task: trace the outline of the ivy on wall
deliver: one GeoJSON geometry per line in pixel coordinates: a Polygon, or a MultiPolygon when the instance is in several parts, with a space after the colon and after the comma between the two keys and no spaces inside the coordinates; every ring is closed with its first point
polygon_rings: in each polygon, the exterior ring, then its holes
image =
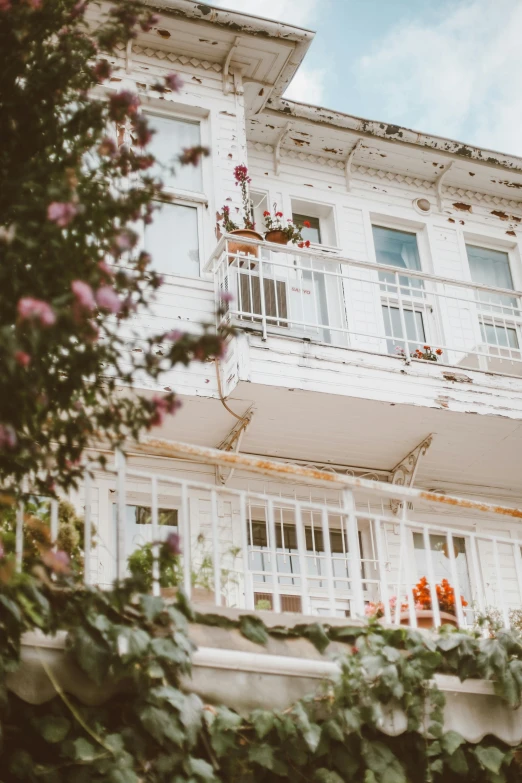
{"type": "Polygon", "coordinates": [[[175,604],[135,591],[131,582],[107,592],[96,589],[58,589],[27,575],[11,578],[0,585],[0,635],[1,731],[0,780],[54,783],[182,783],[244,783],[276,783],[290,780],[314,783],[411,783],[467,781],[510,783],[522,779],[514,751],[492,736],[472,745],[455,732],[443,730],[444,695],[430,682],[436,671],[493,680],[498,693],[510,708],[520,705],[522,682],[522,646],[516,634],[500,633],[496,639],[481,639],[467,633],[445,630],[437,637],[402,628],[385,628],[374,622],[362,627],[297,626],[292,629],[266,627],[258,617],[245,616],[236,622],[216,615],[194,615],[181,594],[175,604]],[[270,635],[305,636],[323,651],[331,641],[344,641],[348,649],[340,659],[339,677],[285,711],[256,710],[246,719],[224,705],[204,705],[198,697],[180,690],[180,676],[190,672],[192,647],[187,634],[190,621],[237,627],[248,638],[262,644],[270,635]],[[60,628],[68,631],[67,654],[94,684],[110,689],[111,697],[101,706],[86,706],[64,692],[42,705],[29,705],[5,689],[5,675],[19,666],[21,634],[37,628],[49,634],[60,628]],[[407,715],[407,730],[395,738],[381,731],[384,712],[394,703],[407,715]]]}

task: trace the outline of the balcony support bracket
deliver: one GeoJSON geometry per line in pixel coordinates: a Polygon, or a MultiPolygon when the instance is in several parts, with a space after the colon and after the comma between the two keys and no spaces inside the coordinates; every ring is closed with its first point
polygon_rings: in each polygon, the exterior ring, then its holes
{"type": "Polygon", "coordinates": [[[450,161],[449,163],[437,177],[435,181],[436,194],[437,198],[437,204],[439,212],[443,212],[443,203],[442,190],[443,182],[446,176],[449,172],[453,164],[453,161],[450,161]]]}
{"type": "Polygon", "coordinates": [[[223,91],[224,95],[228,95],[230,92],[233,80],[233,76],[230,72],[230,67],[233,56],[241,42],[241,37],[237,36],[227,54],[223,67],[222,75],[223,87],[223,91]]]}
{"type": "MultiPolygon", "coordinates": [[[[253,406],[250,406],[244,415],[239,419],[226,436],[220,443],[217,448],[222,451],[239,453],[239,451],[244,434],[253,417],[254,413],[253,406]]],[[[234,468],[231,469],[225,477],[222,472],[219,466],[216,466],[216,479],[219,484],[224,485],[230,480],[234,472],[234,468]]]]}
{"type": "Polygon", "coordinates": [[[291,123],[287,122],[283,130],[280,135],[274,148],[274,172],[277,177],[280,172],[281,148],[283,142],[285,138],[291,127],[291,123]]]}
{"type": "MultiPolygon", "coordinates": [[[[423,456],[425,455],[431,444],[434,436],[431,434],[425,438],[396,465],[391,472],[389,479],[390,483],[400,486],[407,487],[413,487],[419,463],[423,456]]],[[[393,514],[397,516],[402,506],[402,502],[397,499],[390,499],[390,507],[393,514]]]]}
{"type": "Polygon", "coordinates": [[[353,160],[357,152],[360,148],[362,144],[363,139],[359,138],[351,150],[346,160],[345,165],[345,169],[346,189],[349,193],[351,191],[352,177],[352,173],[351,169],[353,160]]]}

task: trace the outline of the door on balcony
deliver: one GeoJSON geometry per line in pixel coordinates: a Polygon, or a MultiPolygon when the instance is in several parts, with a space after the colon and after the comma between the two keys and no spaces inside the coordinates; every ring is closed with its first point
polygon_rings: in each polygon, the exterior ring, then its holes
{"type": "MultiPolygon", "coordinates": [[[[447,579],[451,586],[454,587],[454,582],[446,535],[430,534],[429,539],[431,560],[436,583],[440,583],[442,579],[447,579]]],[[[455,562],[461,594],[470,605],[472,601],[472,595],[466,549],[465,537],[452,536],[455,562]]],[[[425,547],[423,533],[413,532],[413,539],[414,553],[417,579],[428,575],[428,554],[425,547]]]]}
{"type": "MultiPolygon", "coordinates": [[[[300,611],[301,572],[295,524],[276,524],[276,542],[277,578],[281,594],[281,602],[284,611],[300,611]]],[[[267,525],[266,521],[252,521],[248,530],[249,546],[249,569],[253,574],[255,602],[268,600],[271,608],[273,602],[271,596],[273,581],[271,555],[267,525]]],[[[308,584],[312,607],[315,595],[319,605],[327,590],[325,551],[320,519],[314,523],[310,518],[311,524],[305,524],[304,528],[306,547],[305,559],[308,584]]],[[[348,556],[344,530],[330,529],[331,562],[334,579],[334,586],[340,598],[349,594],[348,556]]]]}
{"type": "MultiPolygon", "coordinates": [[[[153,534],[151,508],[147,506],[137,505],[126,505],[125,510],[126,515],[125,524],[126,552],[128,556],[140,547],[153,541],[153,534]]],[[[159,508],[158,513],[158,540],[165,540],[171,532],[178,533],[178,509],[159,508]]],[[[113,511],[114,529],[116,529],[117,504],[113,503],[113,511]]]]}

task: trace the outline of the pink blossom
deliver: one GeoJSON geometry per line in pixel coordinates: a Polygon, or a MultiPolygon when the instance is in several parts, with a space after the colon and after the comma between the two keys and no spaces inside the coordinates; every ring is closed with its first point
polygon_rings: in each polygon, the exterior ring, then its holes
{"type": "Polygon", "coordinates": [[[28,353],[21,351],[16,351],[14,355],[15,361],[21,366],[25,368],[29,365],[31,361],[31,357],[28,353]]]}
{"type": "Polygon", "coordinates": [[[107,277],[112,280],[114,278],[114,274],[113,271],[109,265],[105,261],[101,261],[97,264],[102,273],[107,277]]]}
{"type": "Polygon", "coordinates": [[[27,0],[28,4],[33,10],[37,10],[41,8],[43,0],[27,0]]]}
{"type": "Polygon", "coordinates": [[[56,551],[48,550],[42,554],[42,560],[46,566],[56,573],[67,574],[70,572],[70,559],[67,553],[61,550],[56,551]]]}
{"type": "Polygon", "coordinates": [[[81,280],[76,280],[71,283],[71,288],[78,304],[85,310],[91,311],[97,306],[91,286],[81,280]]]}
{"type": "Polygon", "coordinates": [[[222,301],[227,303],[232,302],[234,298],[233,294],[227,291],[223,291],[220,295],[220,297],[222,301]]]}
{"type": "Polygon", "coordinates": [[[176,399],[171,398],[161,397],[159,395],[155,395],[152,399],[153,410],[149,425],[150,426],[160,426],[163,424],[166,414],[172,414],[181,406],[181,402],[176,399]]]}
{"type": "Polygon", "coordinates": [[[42,326],[52,326],[56,321],[56,316],[52,308],[47,302],[30,297],[26,297],[19,300],[17,308],[20,319],[22,320],[34,319],[39,320],[42,326]]]}
{"type": "Polygon", "coordinates": [[[165,546],[168,551],[170,555],[177,555],[181,554],[180,539],[179,535],[177,533],[171,532],[168,536],[165,541],[165,546]]]}
{"type": "Polygon", "coordinates": [[[169,89],[175,92],[179,92],[184,85],[184,83],[180,76],[176,73],[169,73],[165,78],[165,83],[169,89]]]}
{"type": "Polygon", "coordinates": [[[56,223],[57,226],[62,227],[66,227],[76,215],[79,210],[75,204],[68,202],[53,202],[48,206],[47,213],[47,218],[52,222],[56,223]]]}
{"type": "Polygon", "coordinates": [[[96,300],[99,307],[113,313],[117,313],[121,310],[122,304],[120,297],[114,289],[110,286],[101,286],[96,293],[96,300]]]}
{"type": "Polygon", "coordinates": [[[121,121],[127,116],[131,116],[137,113],[140,102],[138,96],[130,91],[125,90],[111,95],[109,99],[109,114],[111,119],[115,121],[121,121]]]}
{"type": "Polygon", "coordinates": [[[0,539],[0,559],[4,558],[5,554],[5,550],[3,544],[3,543],[0,539]]]}
{"type": "Polygon", "coordinates": [[[10,450],[15,448],[17,444],[17,438],[16,433],[14,429],[11,425],[7,424],[0,424],[0,450],[10,450]]]}
{"type": "Polygon", "coordinates": [[[136,242],[136,236],[131,232],[127,231],[123,231],[115,237],[115,244],[118,250],[123,252],[124,251],[132,249],[136,242]]]}
{"type": "Polygon", "coordinates": [[[169,341],[176,342],[181,339],[184,335],[182,334],[184,333],[179,330],[172,330],[164,335],[164,339],[168,340],[169,341]]]}
{"type": "Polygon", "coordinates": [[[0,0],[0,12],[7,11],[11,9],[11,0],[0,0]]]}

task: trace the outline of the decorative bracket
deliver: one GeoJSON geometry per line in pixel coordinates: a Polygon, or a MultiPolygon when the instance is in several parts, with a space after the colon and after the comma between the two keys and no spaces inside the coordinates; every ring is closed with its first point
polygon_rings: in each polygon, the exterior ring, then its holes
{"type": "MultiPolygon", "coordinates": [[[[420,460],[426,453],[432,442],[434,435],[430,434],[404,458],[393,468],[389,479],[390,483],[400,486],[411,487],[414,482],[420,460]]],[[[395,499],[390,499],[390,507],[393,514],[397,515],[402,506],[402,501],[395,499]]]]}
{"type": "MultiPolygon", "coordinates": [[[[219,450],[238,453],[240,448],[241,442],[244,434],[253,417],[254,413],[253,406],[250,406],[241,419],[237,421],[234,426],[218,446],[219,450]]],[[[218,483],[224,485],[227,483],[234,473],[234,467],[230,470],[227,476],[222,475],[220,467],[216,465],[216,478],[218,483]]]]}
{"type": "Polygon", "coordinates": [[[223,87],[223,91],[225,95],[228,95],[230,91],[231,85],[230,73],[229,72],[231,60],[241,41],[240,36],[237,36],[226,57],[223,67],[222,75],[223,87]]]}
{"type": "Polygon", "coordinates": [[[357,151],[359,150],[363,140],[362,138],[359,138],[350,152],[346,160],[345,164],[345,168],[346,188],[349,193],[351,190],[351,186],[352,174],[351,170],[352,164],[353,159],[357,151]]]}
{"type": "Polygon", "coordinates": [[[281,146],[285,137],[289,131],[291,127],[291,123],[287,122],[283,130],[280,135],[274,148],[274,171],[276,176],[280,175],[279,174],[281,155],[281,146]]]}
{"type": "Polygon", "coordinates": [[[437,198],[437,204],[439,212],[443,211],[442,193],[442,189],[443,181],[446,175],[450,170],[452,166],[454,161],[450,161],[446,168],[438,175],[435,181],[436,194],[437,198]]]}

